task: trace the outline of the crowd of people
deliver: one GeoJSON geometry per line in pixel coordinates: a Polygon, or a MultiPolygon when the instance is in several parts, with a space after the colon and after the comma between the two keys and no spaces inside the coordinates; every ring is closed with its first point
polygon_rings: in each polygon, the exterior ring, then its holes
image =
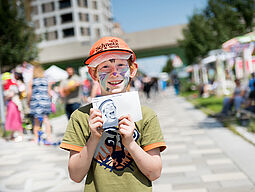
{"type": "MultiPolygon", "coordinates": [[[[25,62],[8,72],[4,73],[2,76],[2,80],[4,91],[4,98],[6,109],[6,116],[5,129],[11,133],[9,139],[14,140],[17,142],[24,140],[24,133],[31,133],[33,136],[32,140],[36,143],[42,141],[41,135],[44,133],[44,144],[50,144],[54,142],[54,138],[52,138],[52,127],[49,120],[49,115],[56,112],[56,105],[59,103],[64,104],[65,112],[68,119],[70,119],[71,114],[82,105],[90,103],[92,98],[97,97],[101,95],[101,91],[99,83],[90,78],[83,79],[77,74],[72,66],[67,66],[66,71],[69,77],[59,82],[49,82],[47,77],[45,75],[43,67],[37,62],[33,62],[29,63],[25,62]]],[[[145,75],[139,75],[131,81],[131,90],[139,91],[145,99],[150,100],[152,91],[157,94],[160,88],[160,83],[158,78],[145,75]]]]}

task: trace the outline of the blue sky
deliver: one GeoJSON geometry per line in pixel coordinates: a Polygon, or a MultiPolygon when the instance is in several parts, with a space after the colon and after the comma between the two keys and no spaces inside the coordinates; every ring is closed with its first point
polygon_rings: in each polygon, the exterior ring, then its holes
{"type": "MultiPolygon", "coordinates": [[[[121,28],[127,33],[158,28],[168,26],[188,23],[188,18],[193,15],[194,11],[200,11],[205,8],[207,4],[207,0],[112,0],[112,9],[113,13],[114,21],[121,24],[121,28]]],[[[151,76],[158,76],[166,62],[168,58],[167,56],[159,56],[155,57],[136,59],[140,70],[151,76]],[[157,63],[157,65],[154,64],[157,63]]]]}
{"type": "Polygon", "coordinates": [[[162,27],[168,26],[188,23],[188,18],[193,15],[194,11],[204,9],[207,3],[207,0],[112,0],[112,8],[114,20],[115,21],[120,23],[122,28],[126,33],[157,28],[162,27]]]}

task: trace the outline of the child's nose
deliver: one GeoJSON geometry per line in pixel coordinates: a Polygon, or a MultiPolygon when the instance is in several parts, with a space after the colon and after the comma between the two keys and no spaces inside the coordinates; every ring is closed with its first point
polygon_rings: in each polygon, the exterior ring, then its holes
{"type": "Polygon", "coordinates": [[[113,66],[112,68],[112,72],[113,76],[117,76],[118,71],[116,67],[117,66],[113,66]]]}

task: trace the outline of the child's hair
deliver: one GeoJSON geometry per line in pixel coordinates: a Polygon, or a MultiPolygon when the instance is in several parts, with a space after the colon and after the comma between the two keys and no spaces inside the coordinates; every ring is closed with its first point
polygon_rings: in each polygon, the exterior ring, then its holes
{"type": "Polygon", "coordinates": [[[36,64],[35,66],[34,64],[33,78],[40,78],[44,77],[44,70],[41,66],[40,64],[36,64]]]}

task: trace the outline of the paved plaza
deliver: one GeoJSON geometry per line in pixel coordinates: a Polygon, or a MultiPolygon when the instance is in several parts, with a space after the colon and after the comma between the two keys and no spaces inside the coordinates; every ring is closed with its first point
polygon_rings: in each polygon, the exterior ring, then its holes
{"type": "MultiPolygon", "coordinates": [[[[208,118],[204,113],[196,109],[182,97],[176,97],[171,89],[165,92],[154,96],[148,102],[145,98],[141,98],[141,102],[153,108],[158,115],[160,122],[168,148],[162,154],[163,165],[162,176],[157,181],[153,182],[153,192],[255,192],[255,146],[245,140],[222,126],[219,122],[212,118],[208,118]]],[[[55,146],[37,145],[29,141],[17,143],[0,139],[0,192],[76,192],[83,191],[83,183],[78,184],[71,181],[68,176],[67,166],[68,152],[62,150],[55,146]]],[[[53,132],[56,136],[61,138],[65,130],[67,122],[66,116],[64,116],[51,120],[53,127],[53,132]]]]}

